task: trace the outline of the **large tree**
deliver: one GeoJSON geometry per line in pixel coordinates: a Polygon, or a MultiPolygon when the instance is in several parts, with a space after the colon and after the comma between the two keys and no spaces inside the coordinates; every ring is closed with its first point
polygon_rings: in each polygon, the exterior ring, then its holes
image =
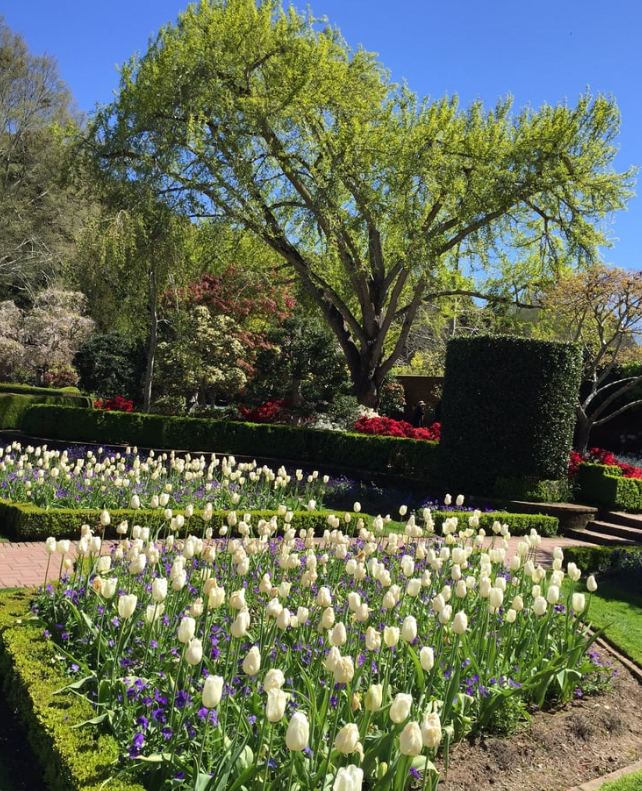
{"type": "Polygon", "coordinates": [[[543,273],[556,266],[556,252],[563,248],[590,258],[602,238],[597,224],[605,214],[624,205],[629,177],[612,171],[618,113],[613,101],[582,97],[576,107],[548,106],[513,114],[508,99],[489,112],[478,103],[463,111],[456,99],[420,100],[406,87],[395,85],[371,52],[350,50],[337,31],[291,9],[283,10],[277,0],[214,0],[189,6],[174,26],[165,27],[145,55],[124,66],[118,99],[95,118],[92,141],[98,161],[124,179],[142,179],[191,217],[221,217],[254,233],[279,254],[324,315],[343,349],[357,397],[365,404],[376,404],[380,385],[399,356],[421,303],[459,289],[458,267],[461,261],[504,262],[511,243],[540,249],[543,273]]]}
{"type": "Polygon", "coordinates": [[[642,273],[596,265],[585,271],[564,277],[543,295],[543,317],[538,327],[538,334],[572,341],[581,345],[584,357],[584,387],[580,394],[577,406],[576,446],[579,450],[586,451],[593,427],[603,425],[631,409],[642,406],[642,399],[632,396],[642,383],[640,366],[632,366],[633,373],[626,373],[625,363],[642,363],[642,273]]]}
{"type": "Polygon", "coordinates": [[[77,223],[84,210],[75,190],[63,181],[68,149],[67,140],[77,124],[72,112],[69,92],[58,76],[56,64],[49,56],[31,56],[21,36],[12,33],[0,17],[0,291],[27,303],[38,290],[56,278],[72,245],[77,223]]]}

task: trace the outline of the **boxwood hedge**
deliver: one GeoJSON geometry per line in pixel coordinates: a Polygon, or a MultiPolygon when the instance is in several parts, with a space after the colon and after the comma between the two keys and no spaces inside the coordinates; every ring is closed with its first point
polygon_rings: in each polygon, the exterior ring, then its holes
{"type": "Polygon", "coordinates": [[[581,377],[581,355],[578,347],[572,344],[546,342],[514,337],[482,337],[452,339],[448,344],[442,410],[442,461],[446,478],[468,491],[481,493],[493,491],[498,479],[505,481],[527,479],[532,487],[534,481],[554,481],[566,478],[569,452],[575,421],[575,405],[581,377]]]}
{"type": "MultiPolygon", "coordinates": [[[[0,500],[0,534],[15,540],[42,540],[49,536],[76,539],[82,525],[86,523],[95,528],[99,523],[100,511],[93,509],[69,509],[65,508],[46,510],[32,504],[16,503],[0,500]]],[[[515,535],[523,535],[534,529],[543,535],[555,535],[558,529],[558,521],[555,517],[536,514],[516,514],[504,512],[488,512],[480,515],[480,526],[489,532],[495,520],[508,525],[511,533],[515,535]]],[[[110,511],[112,522],[104,534],[109,538],[116,536],[115,529],[119,522],[126,520],[131,524],[158,528],[165,522],[158,510],[137,509],[121,509],[110,511]]],[[[341,511],[317,510],[294,512],[291,524],[296,530],[313,529],[318,536],[328,527],[327,518],[332,513],[343,515],[341,511]]],[[[199,511],[195,511],[185,529],[195,533],[202,532],[205,526],[199,511]]],[[[216,532],[226,521],[227,511],[214,511],[212,519],[208,524],[216,532]]],[[[274,515],[273,511],[250,510],[255,526],[260,518],[268,520],[274,515]]],[[[432,515],[437,528],[454,513],[435,511],[432,515]]],[[[357,519],[362,518],[369,526],[372,517],[362,513],[351,515],[351,524],[356,525],[357,519]]],[[[403,531],[403,524],[393,521],[387,526],[387,530],[403,531]]],[[[459,520],[465,520],[469,514],[463,511],[459,520]]]]}
{"type": "Polygon", "coordinates": [[[47,405],[71,405],[82,408],[92,407],[91,400],[88,396],[74,395],[68,395],[61,391],[32,388],[33,391],[43,391],[41,392],[29,392],[25,385],[25,390],[18,392],[9,392],[0,386],[0,429],[21,429],[23,418],[27,410],[35,404],[47,405]]]}
{"type": "Polygon", "coordinates": [[[622,469],[616,466],[584,463],[579,466],[577,480],[581,501],[593,504],[608,510],[642,511],[642,480],[622,477],[622,469]]]}
{"type": "Polygon", "coordinates": [[[24,724],[31,747],[42,768],[47,787],[53,791],[97,791],[108,787],[112,791],[144,791],[143,786],[129,778],[123,770],[118,768],[119,750],[117,742],[112,736],[87,728],[76,729],[72,726],[96,715],[89,702],[69,692],[58,693],[70,680],[57,668],[54,645],[44,638],[42,629],[31,617],[29,592],[0,592],[0,674],[4,694],[24,724]]]}
{"type": "Polygon", "coordinates": [[[305,463],[325,463],[337,468],[342,466],[376,473],[397,475],[438,485],[439,445],[433,442],[312,429],[283,425],[261,424],[203,418],[177,417],[39,405],[25,411],[20,425],[24,432],[35,437],[116,444],[129,444],[152,448],[163,448],[248,455],[258,458],[274,458],[305,463]]]}

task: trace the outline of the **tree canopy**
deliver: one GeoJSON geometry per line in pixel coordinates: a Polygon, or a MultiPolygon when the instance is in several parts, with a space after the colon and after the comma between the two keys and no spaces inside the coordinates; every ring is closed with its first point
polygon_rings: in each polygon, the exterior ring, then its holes
{"type": "Polygon", "coordinates": [[[47,56],[32,56],[22,38],[11,32],[0,16],[0,218],[0,288],[7,295],[28,301],[38,289],[50,283],[60,272],[66,254],[73,243],[76,223],[84,210],[75,193],[61,178],[67,154],[66,140],[76,128],[69,92],[58,76],[55,62],[47,56]]]}
{"type": "Polygon", "coordinates": [[[574,108],[563,105],[513,113],[510,99],[487,111],[478,102],[463,110],[455,97],[421,101],[405,86],[395,85],[371,52],[350,50],[337,31],[273,0],[214,0],[190,6],[173,26],[165,27],[142,58],[133,58],[123,70],[119,98],[96,117],[93,131],[94,151],[101,163],[124,179],[141,179],[191,217],[222,217],[253,232],[281,256],[324,315],[342,346],[358,397],[367,404],[376,401],[378,388],[400,354],[419,306],[433,295],[459,284],[458,261],[481,252],[484,263],[513,243],[542,250],[542,267],[550,269],[561,246],[589,259],[603,239],[598,224],[607,213],[624,205],[630,178],[611,169],[619,120],[616,106],[610,99],[582,97],[574,108]]]}

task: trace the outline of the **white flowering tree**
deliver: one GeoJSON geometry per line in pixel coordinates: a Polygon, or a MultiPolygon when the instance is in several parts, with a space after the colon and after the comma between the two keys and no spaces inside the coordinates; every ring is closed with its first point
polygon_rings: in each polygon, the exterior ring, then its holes
{"type": "Polygon", "coordinates": [[[51,384],[62,385],[75,383],[77,376],[73,368],[74,355],[93,330],[94,322],[83,314],[85,309],[85,296],[81,293],[51,288],[38,293],[31,309],[23,311],[11,301],[0,302],[0,377],[7,379],[27,378],[40,384],[51,384]]]}

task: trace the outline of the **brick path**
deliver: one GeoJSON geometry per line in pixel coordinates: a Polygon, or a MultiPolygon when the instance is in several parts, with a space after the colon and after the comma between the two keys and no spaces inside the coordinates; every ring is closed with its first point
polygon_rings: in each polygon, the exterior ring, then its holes
{"type": "MultiPolygon", "coordinates": [[[[48,557],[44,542],[16,542],[14,543],[0,543],[0,588],[40,586],[44,581],[48,557]]],[[[549,538],[543,538],[539,548],[537,558],[542,565],[550,565],[553,549],[557,546],[565,547],[576,545],[588,545],[576,540],[560,536],[549,538]]],[[[60,566],[60,555],[54,555],[51,559],[48,576],[49,579],[57,579],[60,566]]],[[[520,538],[512,537],[509,542],[509,556],[515,551],[520,538]]],[[[71,556],[75,556],[75,548],[72,542],[71,556]]]]}

